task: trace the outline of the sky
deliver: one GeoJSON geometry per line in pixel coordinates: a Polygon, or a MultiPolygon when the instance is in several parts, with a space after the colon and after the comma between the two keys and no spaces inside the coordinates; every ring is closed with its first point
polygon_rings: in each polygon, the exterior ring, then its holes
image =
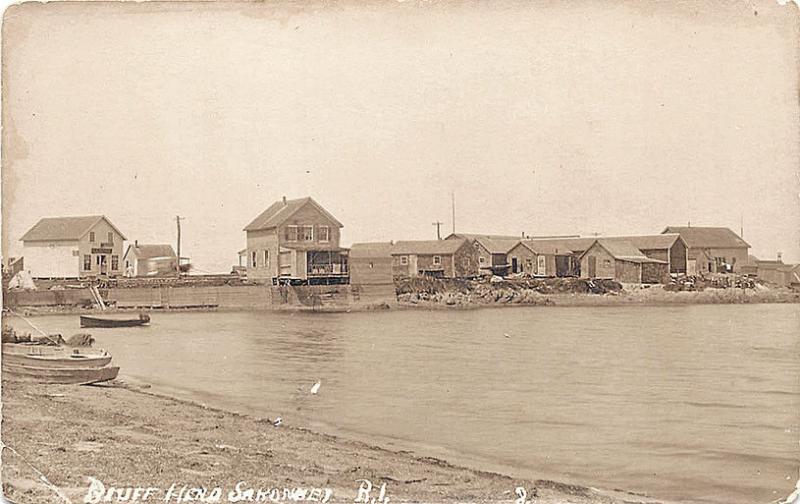
{"type": "Polygon", "coordinates": [[[182,250],[200,272],[229,272],[246,240],[242,228],[276,199],[312,196],[344,224],[342,243],[436,238],[435,221],[442,221],[444,233],[452,232],[451,197],[455,197],[457,231],[520,235],[660,233],[667,225],[724,226],[743,231],[756,256],[800,262],[800,116],[798,109],[798,7],[770,2],[529,2],[500,0],[495,2],[185,3],[57,3],[17,5],[6,10],[3,23],[2,250],[4,257],[21,254],[20,237],[43,216],[105,214],[128,238],[143,243],[176,243],[175,216],[182,215],[182,250]]]}

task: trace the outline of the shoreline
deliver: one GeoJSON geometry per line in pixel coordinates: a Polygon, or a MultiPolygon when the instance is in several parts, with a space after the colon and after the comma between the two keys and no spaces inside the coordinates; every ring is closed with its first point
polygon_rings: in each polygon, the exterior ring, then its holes
{"type": "Polygon", "coordinates": [[[601,294],[581,293],[545,293],[531,292],[522,297],[492,301],[477,299],[456,299],[450,302],[447,295],[435,295],[417,294],[413,297],[406,294],[392,302],[382,302],[370,304],[334,305],[313,308],[301,305],[283,305],[270,308],[234,307],[179,307],[154,309],[122,308],[110,307],[105,310],[72,306],[18,306],[13,309],[18,315],[31,316],[114,313],[190,313],[194,312],[207,313],[265,312],[290,313],[298,312],[323,314],[330,313],[355,313],[406,310],[470,310],[506,307],[569,307],[708,305],[717,304],[800,304],[800,292],[784,288],[766,289],[762,290],[733,288],[710,288],[698,291],[687,291],[669,292],[658,286],[627,289],[619,292],[601,294]]]}
{"type": "Polygon", "coordinates": [[[173,483],[210,487],[220,486],[230,490],[241,480],[255,487],[322,487],[332,489],[331,502],[353,502],[358,490],[357,480],[368,479],[377,487],[386,482],[389,499],[400,502],[515,502],[517,486],[526,488],[529,500],[542,503],[607,504],[667,502],[624,490],[603,490],[544,479],[529,480],[513,478],[500,473],[458,466],[439,458],[420,455],[406,450],[391,450],[378,445],[295,426],[274,427],[270,419],[206,405],[154,391],[148,384],[120,380],[104,385],[82,387],[2,381],[3,416],[2,439],[14,452],[4,451],[2,474],[4,494],[17,502],[34,504],[56,502],[54,491],[43,484],[28,463],[40,470],[53,485],[75,502],[83,502],[90,475],[110,486],[149,486],[166,489],[173,483]]]}

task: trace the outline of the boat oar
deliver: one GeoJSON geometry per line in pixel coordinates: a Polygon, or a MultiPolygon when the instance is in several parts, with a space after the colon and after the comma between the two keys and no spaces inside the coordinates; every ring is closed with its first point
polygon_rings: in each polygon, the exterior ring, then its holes
{"type": "Polygon", "coordinates": [[[8,312],[20,318],[24,321],[31,327],[40,333],[57,346],[60,346],[60,343],[51,338],[48,334],[36,326],[26,318],[10,309],[7,308],[8,312]]]}

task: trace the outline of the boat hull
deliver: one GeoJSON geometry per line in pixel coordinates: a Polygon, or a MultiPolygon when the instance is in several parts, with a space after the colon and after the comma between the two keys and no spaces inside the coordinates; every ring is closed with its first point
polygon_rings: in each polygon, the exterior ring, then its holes
{"type": "Polygon", "coordinates": [[[85,316],[80,316],[80,326],[86,328],[105,328],[128,327],[140,326],[149,324],[149,318],[122,319],[104,318],[85,316]]]}
{"type": "Polygon", "coordinates": [[[19,365],[6,363],[5,359],[2,365],[3,379],[15,381],[27,381],[39,383],[64,384],[73,384],[82,385],[109,381],[116,378],[120,367],[82,368],[50,368],[19,365]]]}
{"type": "Polygon", "coordinates": [[[61,354],[42,355],[18,353],[10,353],[4,352],[2,356],[2,362],[15,365],[46,368],[99,368],[108,365],[112,358],[110,355],[104,355],[100,354],[94,355],[65,353],[61,354]]]}

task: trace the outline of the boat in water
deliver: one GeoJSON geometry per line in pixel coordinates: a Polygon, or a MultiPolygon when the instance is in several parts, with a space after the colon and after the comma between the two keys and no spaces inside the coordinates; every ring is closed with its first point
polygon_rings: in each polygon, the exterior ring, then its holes
{"type": "Polygon", "coordinates": [[[140,313],[137,318],[100,317],[88,316],[80,315],[80,326],[86,328],[104,328],[127,327],[131,327],[145,325],[149,324],[151,318],[146,314],[140,313]]]}
{"type": "Polygon", "coordinates": [[[64,384],[70,384],[83,385],[103,382],[115,379],[119,372],[119,367],[112,366],[84,368],[78,367],[60,368],[38,367],[7,363],[4,355],[2,366],[3,379],[14,381],[27,381],[39,383],[64,384]]]}
{"type": "Polygon", "coordinates": [[[106,351],[88,348],[73,348],[61,346],[39,345],[32,345],[5,343],[2,346],[2,358],[4,364],[43,368],[99,368],[108,365],[113,357],[106,351]]]}

